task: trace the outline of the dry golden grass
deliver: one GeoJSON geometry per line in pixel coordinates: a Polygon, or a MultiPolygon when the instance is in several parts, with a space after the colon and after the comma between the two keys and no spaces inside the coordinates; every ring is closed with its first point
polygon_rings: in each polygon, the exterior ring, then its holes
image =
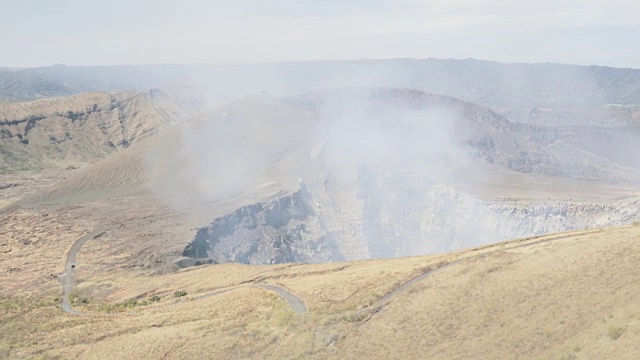
{"type": "Polygon", "coordinates": [[[339,342],[333,354],[341,358],[480,358],[570,358],[629,359],[640,358],[640,349],[635,345],[640,337],[640,314],[636,300],[640,294],[640,275],[637,271],[637,265],[640,260],[640,232],[635,228],[608,231],[495,253],[485,258],[475,258],[454,266],[413,287],[407,294],[400,296],[386,308],[339,342]],[[611,332],[619,338],[612,342],[611,332]],[[617,328],[626,329],[620,336],[617,328]]]}
{"type": "MultiPolygon", "coordinates": [[[[79,204],[71,204],[51,206],[42,206],[36,209],[24,208],[0,212],[0,289],[10,292],[22,292],[26,293],[47,291],[59,287],[58,280],[50,276],[63,271],[67,252],[75,241],[86,234],[99,229],[110,229],[108,233],[100,238],[88,242],[78,256],[79,266],[77,270],[80,276],[90,278],[96,275],[127,269],[128,274],[153,267],[161,256],[157,249],[170,252],[173,248],[162,247],[162,240],[177,234],[189,235],[190,223],[179,216],[168,218],[161,217],[172,214],[167,212],[166,206],[150,201],[142,196],[117,199],[107,199],[79,204]]],[[[178,249],[182,244],[173,244],[178,249]]]]}
{"type": "Polygon", "coordinates": [[[42,291],[44,286],[49,291],[58,283],[49,275],[57,273],[64,267],[65,254],[72,243],[91,229],[92,223],[78,214],[77,218],[77,224],[72,226],[66,218],[74,212],[70,208],[68,213],[58,212],[47,213],[22,210],[6,213],[0,213],[0,274],[0,288],[4,294],[36,291],[42,291]]]}
{"type": "Polygon", "coordinates": [[[89,315],[81,317],[66,315],[59,310],[56,291],[31,295],[3,295],[0,331],[0,357],[88,358],[92,359],[223,358],[502,358],[563,359],[582,358],[639,359],[640,316],[636,301],[640,296],[640,276],[636,270],[640,255],[640,229],[635,227],[597,232],[587,232],[510,242],[445,255],[321,264],[288,264],[272,266],[252,266],[233,264],[196,267],[165,275],[119,270],[106,275],[84,273],[76,290],[76,308],[89,315]],[[377,313],[361,310],[399,285],[428,269],[447,262],[467,258],[431,276],[400,293],[377,313]],[[295,314],[283,300],[268,291],[250,286],[263,283],[280,285],[300,297],[309,309],[307,314],[295,314]],[[236,290],[204,299],[193,299],[228,286],[236,290]],[[136,306],[115,308],[113,304],[136,298],[136,306]],[[177,298],[172,295],[177,290],[187,291],[187,296],[177,298]],[[516,247],[541,240],[536,246],[516,247]],[[153,295],[159,296],[159,301],[150,301],[153,295]]]}

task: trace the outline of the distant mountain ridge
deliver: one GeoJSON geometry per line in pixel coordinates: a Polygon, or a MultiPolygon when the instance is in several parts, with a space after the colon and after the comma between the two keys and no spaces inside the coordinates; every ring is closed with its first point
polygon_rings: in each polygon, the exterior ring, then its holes
{"type": "Polygon", "coordinates": [[[599,107],[609,104],[640,105],[640,70],[605,67],[552,64],[507,64],[470,59],[463,60],[417,59],[391,59],[385,60],[323,61],[311,62],[220,64],[109,66],[74,66],[56,65],[48,67],[23,69],[0,69],[0,100],[26,100],[94,91],[144,90],[180,80],[189,80],[205,86],[211,91],[231,96],[240,96],[261,91],[265,91],[277,96],[294,94],[325,87],[348,86],[371,86],[409,88],[458,98],[491,108],[552,107],[599,107]]]}

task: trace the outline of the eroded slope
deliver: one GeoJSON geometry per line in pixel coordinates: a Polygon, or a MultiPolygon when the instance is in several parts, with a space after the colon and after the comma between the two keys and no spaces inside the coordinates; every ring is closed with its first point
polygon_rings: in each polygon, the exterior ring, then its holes
{"type": "Polygon", "coordinates": [[[65,164],[70,165],[92,163],[119,149],[123,149],[164,129],[186,120],[203,110],[203,104],[196,99],[190,99],[175,93],[166,93],[159,90],[152,90],[147,92],[99,93],[87,93],[61,98],[44,99],[26,103],[0,103],[0,147],[2,156],[0,158],[0,172],[12,172],[18,170],[28,170],[59,167],[65,164]]]}

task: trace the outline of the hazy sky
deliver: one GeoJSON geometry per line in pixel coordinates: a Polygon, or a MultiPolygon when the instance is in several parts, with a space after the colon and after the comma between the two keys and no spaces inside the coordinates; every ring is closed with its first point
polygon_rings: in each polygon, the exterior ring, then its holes
{"type": "Polygon", "coordinates": [[[102,1],[80,0],[0,0],[0,66],[39,66],[55,64],[120,64],[306,60],[409,57],[420,58],[475,58],[508,62],[554,62],[604,65],[640,68],[640,0],[327,0],[116,0],[102,1]]]}

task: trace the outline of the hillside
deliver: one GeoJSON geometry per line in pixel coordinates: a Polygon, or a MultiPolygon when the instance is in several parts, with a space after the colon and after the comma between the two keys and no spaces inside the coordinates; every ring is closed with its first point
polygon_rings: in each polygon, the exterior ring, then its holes
{"type": "MultiPolygon", "coordinates": [[[[356,359],[411,358],[631,359],[640,356],[636,344],[640,334],[636,300],[640,296],[636,266],[640,259],[640,227],[569,233],[514,241],[448,254],[398,259],[316,264],[253,266],[233,264],[202,266],[160,276],[132,269],[101,272],[95,267],[103,262],[117,261],[117,257],[98,257],[93,252],[108,245],[115,235],[107,233],[89,241],[80,251],[77,266],[78,285],[73,290],[71,306],[86,316],[71,316],[59,311],[59,283],[44,274],[37,288],[25,284],[1,295],[0,332],[0,355],[6,358],[43,357],[137,359],[210,357],[217,358],[316,358],[356,359]]],[[[19,275],[20,271],[1,272],[3,282],[19,275]]]]}
{"type": "Polygon", "coordinates": [[[66,97],[45,99],[22,103],[10,102],[0,103],[0,174],[22,170],[37,170],[91,163],[103,158],[117,150],[126,148],[164,129],[187,120],[203,110],[205,106],[200,100],[175,91],[163,92],[157,89],[145,92],[100,93],[85,93],[66,97]]]}
{"type": "Polygon", "coordinates": [[[163,266],[185,256],[227,262],[266,264],[292,261],[318,262],[332,260],[397,257],[449,251],[524,236],[604,226],[629,224],[639,219],[635,172],[552,136],[538,128],[514,124],[494,112],[471,103],[412,90],[376,88],[349,88],[315,92],[280,100],[263,94],[239,99],[121,151],[90,168],[24,198],[7,209],[35,209],[71,204],[83,208],[83,222],[92,222],[97,227],[115,227],[124,211],[139,209],[128,216],[150,218],[164,214],[181,215],[177,224],[147,224],[154,236],[140,237],[140,230],[115,229],[128,264],[163,266]]]}
{"type": "Polygon", "coordinates": [[[165,195],[172,193],[204,199],[223,198],[230,187],[257,186],[263,181],[284,180],[295,183],[300,179],[319,181],[310,173],[331,175],[338,169],[347,171],[335,176],[366,177],[366,173],[387,172],[400,175],[427,173],[432,182],[454,182],[457,186],[467,176],[475,176],[469,182],[481,181],[495,170],[573,179],[630,181],[639,179],[637,170],[601,156],[596,145],[591,152],[583,148],[593,145],[591,139],[581,140],[549,128],[515,124],[491,110],[456,99],[413,90],[382,88],[344,88],[308,93],[303,95],[279,99],[266,95],[255,95],[239,99],[202,115],[189,122],[173,128],[150,141],[109,158],[90,170],[51,188],[44,197],[64,196],[70,186],[76,193],[95,188],[111,188],[128,184],[148,186],[165,195]],[[199,183],[206,177],[208,184],[199,183]]]}
{"type": "Polygon", "coordinates": [[[338,88],[279,98],[263,94],[241,98],[180,123],[171,115],[187,113],[162,93],[88,94],[8,106],[3,114],[19,120],[6,125],[12,136],[2,141],[27,149],[29,157],[65,162],[103,159],[83,170],[4,173],[10,199],[21,199],[0,210],[0,357],[5,358],[281,358],[532,358],[537,359],[636,358],[640,325],[635,301],[640,294],[636,265],[640,257],[640,227],[617,227],[640,222],[637,163],[624,156],[624,133],[613,129],[597,142],[602,129],[517,124],[489,109],[454,98],[405,89],[381,88],[338,88]],[[58,146],[70,152],[55,158],[41,139],[55,135],[59,125],[78,133],[58,146]],[[109,138],[120,151],[98,153],[109,138]],[[120,126],[119,113],[143,126],[120,126]],[[114,100],[121,108],[93,106],[114,100]],[[599,146],[605,141],[618,142],[620,148],[599,146]],[[46,116],[32,124],[38,111],[46,116]]]}

